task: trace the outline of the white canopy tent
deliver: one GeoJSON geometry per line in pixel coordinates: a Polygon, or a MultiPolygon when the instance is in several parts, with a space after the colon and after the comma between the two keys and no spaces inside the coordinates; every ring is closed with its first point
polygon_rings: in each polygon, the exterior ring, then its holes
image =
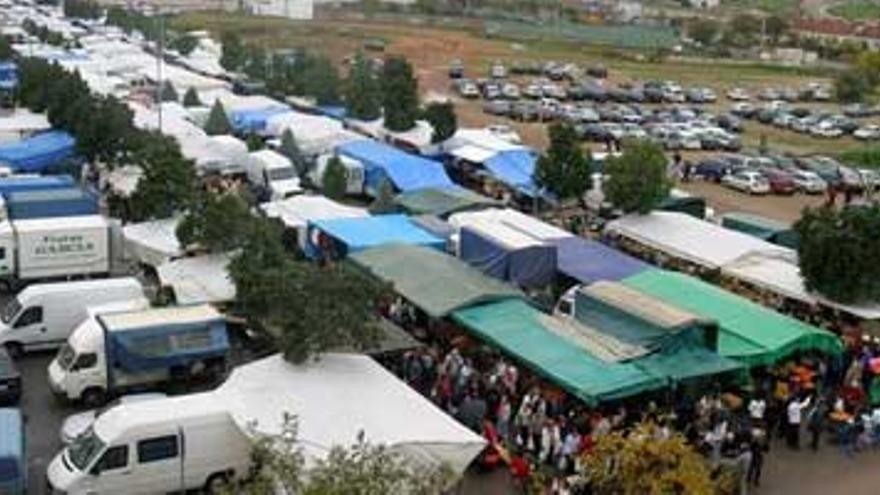
{"type": "Polygon", "coordinates": [[[477,211],[455,213],[449,217],[448,223],[458,230],[462,227],[478,223],[498,224],[519,232],[539,241],[544,242],[572,237],[572,234],[562,229],[510,208],[503,209],[488,209],[477,211]]]}
{"type": "Polygon", "coordinates": [[[146,265],[157,267],[183,254],[183,248],[177,238],[176,229],[180,222],[180,218],[166,219],[126,225],[122,228],[126,256],[146,265]]]}
{"type": "Polygon", "coordinates": [[[646,215],[629,215],[610,222],[606,228],[606,232],[613,233],[669,255],[711,269],[718,269],[750,253],[761,253],[772,256],[790,257],[795,254],[792,250],[772,244],[749,235],[724,228],[716,224],[697,219],[686,214],[674,212],[656,211],[646,215]]]}
{"type": "Polygon", "coordinates": [[[331,152],[338,146],[364,137],[344,128],[342,122],[328,117],[308,114],[292,111],[271,116],[267,119],[266,134],[272,136],[281,137],[285,131],[289,129],[293,135],[300,149],[304,154],[313,156],[331,152]]]}
{"type": "Polygon", "coordinates": [[[300,248],[304,248],[307,240],[307,226],[310,221],[327,220],[342,218],[362,218],[370,215],[366,209],[348,206],[338,203],[323,196],[315,195],[298,195],[282,200],[264,203],[260,205],[267,217],[280,219],[286,227],[297,230],[297,240],[300,248]]]}
{"type": "Polygon", "coordinates": [[[370,358],[363,355],[330,353],[300,365],[289,364],[279,354],[235,368],[228,379],[214,392],[228,408],[235,421],[243,428],[261,434],[277,436],[283,432],[285,413],[297,417],[298,438],[308,463],[324,458],[333,446],[352,446],[362,431],[368,443],[384,445],[417,463],[430,466],[447,465],[459,476],[486,445],[483,438],[467,429],[370,358]]]}
{"type": "Polygon", "coordinates": [[[39,113],[34,113],[24,108],[18,108],[11,113],[0,117],[0,142],[13,141],[18,140],[40,131],[49,130],[51,126],[46,115],[39,113]]]}
{"type": "Polygon", "coordinates": [[[236,288],[228,273],[228,266],[231,256],[226,254],[209,255],[183,258],[165,263],[157,267],[157,271],[161,287],[169,287],[173,291],[177,304],[184,305],[208,303],[214,304],[234,301],[236,294],[236,288]]]}

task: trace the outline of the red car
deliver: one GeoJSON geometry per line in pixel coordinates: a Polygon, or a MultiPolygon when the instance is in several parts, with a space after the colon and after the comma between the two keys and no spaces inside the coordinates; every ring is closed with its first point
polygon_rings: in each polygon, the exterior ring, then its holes
{"type": "Polygon", "coordinates": [[[774,169],[765,169],[767,168],[761,170],[762,174],[766,177],[769,183],[771,192],[774,194],[791,195],[797,191],[796,183],[791,175],[782,171],[774,169]]]}

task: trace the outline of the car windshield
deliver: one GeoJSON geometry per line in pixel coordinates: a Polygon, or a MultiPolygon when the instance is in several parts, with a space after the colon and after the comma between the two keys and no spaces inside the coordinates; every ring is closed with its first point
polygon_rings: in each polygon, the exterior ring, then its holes
{"type": "Polygon", "coordinates": [[[69,458],[72,464],[80,471],[84,471],[103,450],[105,446],[104,442],[96,435],[92,427],[89,427],[83,434],[77,437],[68,449],[69,458]]]}
{"type": "Polygon", "coordinates": [[[17,298],[14,298],[10,301],[9,301],[0,313],[0,319],[4,323],[9,323],[18,313],[21,310],[22,306],[20,302],[17,298]]]}
{"type": "Polygon", "coordinates": [[[67,370],[73,364],[75,360],[76,354],[75,350],[71,347],[69,343],[65,343],[60,349],[57,356],[58,363],[62,369],[67,370]]]}
{"type": "Polygon", "coordinates": [[[279,168],[273,169],[268,172],[269,177],[271,181],[278,181],[291,179],[296,177],[295,170],[291,167],[285,167],[283,168],[279,168]]]}

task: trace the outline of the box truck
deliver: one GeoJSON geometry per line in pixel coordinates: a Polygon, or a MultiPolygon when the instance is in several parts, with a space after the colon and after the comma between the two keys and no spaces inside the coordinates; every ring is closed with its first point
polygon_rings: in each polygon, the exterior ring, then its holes
{"type": "Polygon", "coordinates": [[[25,282],[48,279],[107,274],[110,270],[109,235],[110,224],[104,217],[97,215],[18,220],[0,223],[0,283],[8,290],[14,290],[25,282]]]}
{"type": "Polygon", "coordinates": [[[48,368],[50,387],[57,395],[72,401],[80,400],[95,406],[104,403],[108,397],[135,390],[152,390],[172,380],[179,382],[194,378],[217,379],[225,374],[229,343],[225,321],[222,315],[208,305],[157,308],[140,311],[100,314],[87,318],[75,329],[48,368]]]}
{"type": "Polygon", "coordinates": [[[83,190],[77,187],[11,192],[5,195],[4,200],[6,212],[6,217],[12,220],[21,220],[39,218],[61,217],[85,215],[97,215],[99,211],[98,197],[94,194],[83,190]]]}
{"type": "Polygon", "coordinates": [[[251,443],[217,395],[209,392],[117,405],[100,415],[90,427],[52,460],[47,469],[48,493],[83,494],[135,494],[180,493],[191,490],[200,490],[206,493],[218,493],[227,482],[249,475],[251,443]]]}
{"type": "Polygon", "coordinates": [[[18,357],[25,351],[49,349],[60,347],[66,341],[72,331],[87,315],[87,309],[94,306],[127,302],[129,310],[144,309],[150,305],[138,280],[132,277],[122,278],[36,284],[27,287],[7,303],[0,312],[0,342],[13,357],[18,357]]]}

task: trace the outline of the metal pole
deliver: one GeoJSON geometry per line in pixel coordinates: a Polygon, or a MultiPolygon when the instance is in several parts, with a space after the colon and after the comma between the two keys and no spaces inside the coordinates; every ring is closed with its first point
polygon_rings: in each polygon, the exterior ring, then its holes
{"type": "Polygon", "coordinates": [[[163,87],[162,66],[164,59],[164,19],[160,10],[159,12],[158,18],[159,30],[159,35],[157,55],[157,88],[158,118],[158,129],[161,134],[163,129],[162,106],[162,95],[163,87]]]}

